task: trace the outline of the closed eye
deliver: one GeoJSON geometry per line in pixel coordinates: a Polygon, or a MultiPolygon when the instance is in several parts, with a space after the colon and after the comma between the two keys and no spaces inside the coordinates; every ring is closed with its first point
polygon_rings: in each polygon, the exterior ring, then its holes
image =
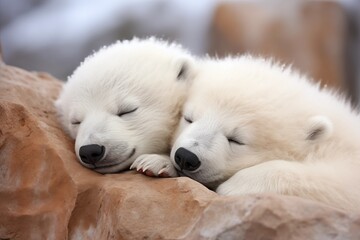
{"type": "Polygon", "coordinates": [[[232,144],[230,143],[240,145],[244,145],[246,144],[236,139],[232,138],[227,138],[229,143],[232,144]]]}
{"type": "Polygon", "coordinates": [[[184,116],[184,120],[189,123],[192,123],[194,121],[192,119],[186,116],[184,116]]]}
{"type": "Polygon", "coordinates": [[[73,125],[80,125],[81,123],[81,121],[74,121],[70,123],[73,125]]]}
{"type": "Polygon", "coordinates": [[[117,114],[117,116],[121,117],[127,114],[129,114],[134,112],[139,108],[135,108],[131,110],[126,110],[117,114]]]}

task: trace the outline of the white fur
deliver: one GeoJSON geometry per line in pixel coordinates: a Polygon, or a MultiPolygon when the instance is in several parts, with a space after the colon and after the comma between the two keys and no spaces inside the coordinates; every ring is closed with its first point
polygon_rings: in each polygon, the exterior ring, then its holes
{"type": "Polygon", "coordinates": [[[159,154],[168,152],[170,148],[170,139],[178,123],[181,109],[190,81],[193,77],[193,59],[189,53],[177,45],[153,38],[142,40],[137,38],[130,41],[122,41],[101,49],[89,57],[78,67],[65,85],[56,104],[63,126],[75,140],[75,150],[80,162],[85,166],[101,173],[115,172],[126,169],[132,164],[135,159],[143,154],[155,153],[159,154]],[[96,164],[88,164],[82,161],[79,155],[79,147],[89,144],[97,144],[106,147],[106,152],[104,158],[96,164]],[[117,113],[131,110],[137,108],[134,112],[118,117],[117,113]],[[183,66],[187,67],[185,73],[178,79],[178,74],[183,66]],[[81,122],[81,124],[71,124],[76,122],[81,122]]]}
{"type": "Polygon", "coordinates": [[[141,172],[146,173],[146,171],[150,171],[152,175],[157,176],[161,176],[161,174],[165,174],[166,177],[174,177],[178,176],[177,172],[170,160],[169,155],[151,154],[144,154],[137,158],[131,166],[130,168],[141,172]]]}
{"type": "Polygon", "coordinates": [[[238,195],[252,193],[271,192],[298,196],[323,202],[340,209],[360,209],[360,189],[357,185],[360,181],[360,117],[342,97],[312,82],[307,78],[290,69],[260,58],[254,58],[249,55],[237,58],[229,58],[222,60],[204,60],[196,77],[183,111],[184,118],[192,120],[192,124],[182,119],[171,154],[171,160],[177,169],[181,170],[174,159],[175,151],[181,147],[193,152],[201,161],[200,167],[194,171],[182,170],[183,174],[196,180],[224,195],[238,195]],[[227,139],[235,139],[240,145],[227,139]]]}

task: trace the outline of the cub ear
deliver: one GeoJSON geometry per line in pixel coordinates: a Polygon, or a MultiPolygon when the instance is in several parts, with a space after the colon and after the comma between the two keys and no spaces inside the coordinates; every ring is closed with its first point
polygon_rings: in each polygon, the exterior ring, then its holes
{"type": "Polygon", "coordinates": [[[314,141],[315,140],[323,140],[328,138],[332,135],[333,129],[333,125],[329,118],[325,116],[317,115],[319,116],[314,116],[309,119],[308,121],[308,125],[306,134],[307,134],[306,140],[314,141]]]}
{"type": "Polygon", "coordinates": [[[191,83],[194,78],[195,78],[196,68],[195,60],[189,57],[187,58],[178,59],[177,63],[176,64],[177,73],[176,80],[178,81],[182,81],[186,82],[191,83]]]}

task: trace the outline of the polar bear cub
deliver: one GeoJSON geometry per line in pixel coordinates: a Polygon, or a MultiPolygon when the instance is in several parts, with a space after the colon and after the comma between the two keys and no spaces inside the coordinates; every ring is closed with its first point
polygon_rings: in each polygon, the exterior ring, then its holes
{"type": "Polygon", "coordinates": [[[183,110],[183,116],[171,154],[171,161],[180,174],[194,179],[224,195],[237,195],[268,192],[298,196],[322,202],[341,209],[360,209],[360,189],[357,185],[360,181],[360,115],[340,96],[313,83],[307,78],[287,68],[263,59],[249,56],[220,60],[207,60],[202,63],[183,110]]]}
{"type": "Polygon", "coordinates": [[[132,164],[135,159],[146,154],[158,154],[170,152],[170,140],[181,116],[180,112],[189,85],[193,77],[192,68],[194,63],[191,55],[179,45],[173,44],[154,38],[149,38],[118,42],[102,49],[90,56],[78,67],[65,85],[56,103],[62,124],[71,136],[75,139],[75,152],[81,164],[100,173],[111,173],[126,169],[132,164]]]}

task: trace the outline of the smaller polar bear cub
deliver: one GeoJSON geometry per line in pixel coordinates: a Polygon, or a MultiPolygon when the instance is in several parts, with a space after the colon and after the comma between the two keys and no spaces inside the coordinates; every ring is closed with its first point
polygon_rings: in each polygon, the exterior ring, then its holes
{"type": "Polygon", "coordinates": [[[180,112],[187,90],[192,78],[193,57],[178,45],[153,38],[118,42],[102,49],[90,56],[78,67],[65,85],[56,103],[63,126],[75,140],[75,152],[81,164],[100,173],[111,173],[126,169],[140,156],[151,158],[151,154],[167,154],[170,150],[170,140],[180,118],[180,112]]]}
{"type": "MultiPolygon", "coordinates": [[[[360,189],[357,185],[360,181],[360,117],[347,102],[332,92],[321,88],[304,77],[291,70],[262,59],[246,56],[238,58],[230,58],[223,60],[206,60],[201,64],[183,111],[183,115],[171,153],[171,161],[180,174],[194,179],[224,195],[237,195],[267,192],[298,196],[322,202],[341,209],[360,209],[360,189]]],[[[159,161],[137,163],[140,169],[144,166],[148,169],[162,161],[164,165],[170,164],[159,157],[159,161]]]]}

